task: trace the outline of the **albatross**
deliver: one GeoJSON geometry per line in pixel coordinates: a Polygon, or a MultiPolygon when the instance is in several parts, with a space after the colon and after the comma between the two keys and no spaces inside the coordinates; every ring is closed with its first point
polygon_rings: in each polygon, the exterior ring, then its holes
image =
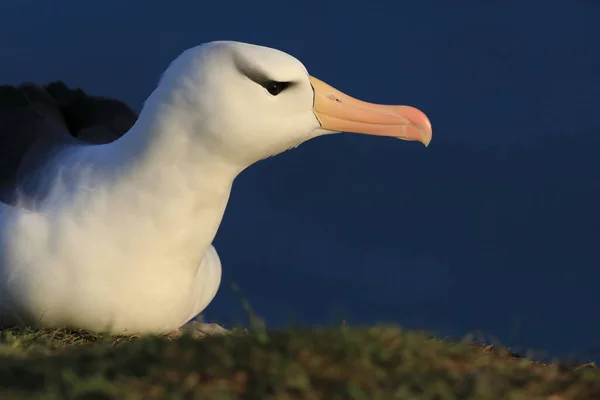
{"type": "Polygon", "coordinates": [[[187,49],[170,64],[136,118],[126,106],[106,99],[99,113],[89,115],[77,104],[91,99],[58,84],[42,88],[32,85],[2,87],[0,105],[0,134],[2,194],[0,205],[0,327],[23,324],[43,328],[72,328],[119,334],[168,334],[180,331],[212,302],[221,282],[221,262],[212,242],[219,227],[237,174],[256,162],[295,147],[315,137],[342,132],[392,137],[428,145],[432,137],[431,123],[424,113],[410,106],[380,105],[357,100],[310,75],[304,65],[290,54],[271,48],[233,41],[215,41],[187,49]],[[56,94],[62,92],[74,98],[68,101],[56,94]],[[97,114],[112,122],[102,125],[97,114]]]}

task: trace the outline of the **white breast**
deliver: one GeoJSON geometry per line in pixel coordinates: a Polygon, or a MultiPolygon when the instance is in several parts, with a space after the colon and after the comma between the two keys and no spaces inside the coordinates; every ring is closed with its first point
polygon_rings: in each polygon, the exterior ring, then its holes
{"type": "Polygon", "coordinates": [[[73,179],[68,186],[77,188],[56,196],[37,212],[20,212],[13,215],[4,231],[11,233],[5,236],[2,243],[4,259],[2,267],[7,274],[8,286],[1,291],[11,294],[37,320],[45,326],[74,326],[95,331],[130,332],[167,332],[177,328],[204,308],[214,296],[220,283],[221,267],[218,256],[211,243],[219,225],[230,193],[231,181],[208,179],[203,183],[195,179],[192,185],[189,175],[172,168],[151,171],[137,170],[111,181],[104,177],[96,186],[88,173],[85,180],[88,189],[84,191],[73,179]],[[202,189],[209,191],[210,196],[201,196],[202,189]]]}

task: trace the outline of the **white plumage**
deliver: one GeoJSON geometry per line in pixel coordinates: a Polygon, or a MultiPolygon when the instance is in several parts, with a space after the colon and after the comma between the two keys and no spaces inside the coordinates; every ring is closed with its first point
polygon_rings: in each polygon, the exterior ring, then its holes
{"type": "Polygon", "coordinates": [[[52,154],[40,165],[30,168],[23,162],[20,181],[36,193],[11,205],[0,203],[0,325],[7,326],[20,322],[45,327],[69,327],[117,333],[166,333],[176,330],[203,310],[214,298],[221,280],[221,262],[211,243],[220,224],[235,177],[244,169],[259,160],[274,155],[319,135],[345,130],[397,137],[429,143],[432,129],[426,117],[416,109],[399,106],[378,106],[353,99],[309,76],[304,66],[295,58],[278,50],[236,42],[213,42],[187,50],[169,66],[156,89],[147,100],[135,125],[121,138],[111,143],[94,145],[76,141],[54,146],[52,154]]]}

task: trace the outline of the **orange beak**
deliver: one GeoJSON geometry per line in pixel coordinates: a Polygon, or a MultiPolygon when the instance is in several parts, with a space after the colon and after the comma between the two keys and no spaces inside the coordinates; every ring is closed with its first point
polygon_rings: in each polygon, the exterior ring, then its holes
{"type": "Polygon", "coordinates": [[[340,132],[348,132],[393,137],[409,141],[418,141],[428,146],[432,138],[432,126],[426,115],[418,109],[408,106],[381,105],[365,102],[351,97],[341,92],[320,80],[311,76],[310,80],[314,91],[314,112],[321,124],[322,129],[340,132]]]}

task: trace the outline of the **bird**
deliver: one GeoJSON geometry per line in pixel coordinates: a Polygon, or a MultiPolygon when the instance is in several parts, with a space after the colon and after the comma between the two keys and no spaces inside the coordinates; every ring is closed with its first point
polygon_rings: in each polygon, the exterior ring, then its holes
{"type": "Polygon", "coordinates": [[[295,57],[277,49],[249,43],[226,40],[207,42],[185,50],[168,65],[155,89],[145,101],[138,115],[118,100],[90,96],[59,81],[44,85],[0,86],[0,328],[24,325],[42,328],[66,328],[125,335],[154,334],[179,334],[194,321],[199,331],[207,326],[194,320],[213,300],[221,283],[222,265],[213,241],[225,211],[235,178],[254,163],[269,158],[317,137],[344,132],[397,138],[429,145],[433,128],[425,113],[411,106],[382,105],[358,100],[309,74],[304,64],[295,57]]]}

